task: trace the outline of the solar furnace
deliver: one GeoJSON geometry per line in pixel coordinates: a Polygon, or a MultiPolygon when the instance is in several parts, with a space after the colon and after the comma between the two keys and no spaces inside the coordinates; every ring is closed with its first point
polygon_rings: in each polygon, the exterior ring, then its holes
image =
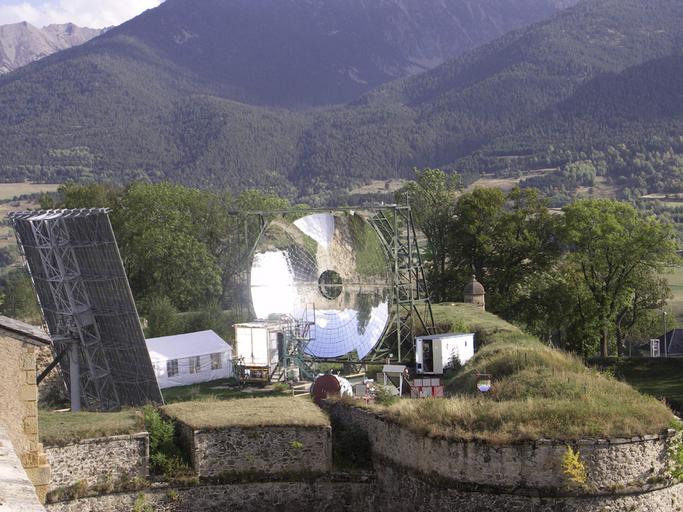
{"type": "Polygon", "coordinates": [[[252,262],[250,284],[252,303],[257,318],[265,320],[286,317],[311,324],[311,339],[304,351],[317,359],[330,359],[356,353],[359,359],[364,359],[380,341],[389,323],[392,288],[392,277],[384,247],[374,228],[357,212],[311,214],[293,220],[287,216],[272,221],[266,228],[257,245],[252,262]]]}
{"type": "Polygon", "coordinates": [[[40,304],[43,315],[53,340],[55,352],[59,357],[61,373],[71,390],[70,370],[81,377],[74,380],[76,386],[80,383],[80,398],[86,408],[97,410],[112,410],[124,405],[142,405],[149,402],[163,403],[135,305],[106,209],[81,209],[12,213],[10,217],[40,304]]]}

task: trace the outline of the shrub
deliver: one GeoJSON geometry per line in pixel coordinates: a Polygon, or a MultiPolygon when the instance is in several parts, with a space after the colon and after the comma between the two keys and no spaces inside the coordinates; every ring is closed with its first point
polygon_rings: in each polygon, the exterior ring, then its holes
{"type": "Polygon", "coordinates": [[[391,387],[378,384],[375,389],[375,399],[376,403],[382,405],[389,406],[395,403],[399,400],[399,397],[392,393],[391,387]]]}
{"type": "Polygon", "coordinates": [[[174,439],[175,427],[172,421],[163,419],[158,410],[150,405],[143,407],[143,412],[145,425],[150,437],[150,452],[153,453],[168,451],[174,446],[174,439]]]}
{"type": "Polygon", "coordinates": [[[670,461],[669,468],[669,475],[676,480],[683,482],[683,423],[679,421],[674,421],[671,426],[676,430],[676,434],[672,440],[669,449],[669,457],[670,461]]]}
{"type": "Polygon", "coordinates": [[[567,446],[562,462],[563,471],[568,479],[571,486],[586,487],[588,475],[587,474],[587,469],[582,461],[578,450],[574,450],[571,446],[567,446]]]}
{"type": "Polygon", "coordinates": [[[180,476],[184,476],[190,473],[190,469],[182,457],[182,453],[175,441],[175,425],[173,421],[164,419],[155,407],[148,405],[143,408],[143,412],[146,428],[149,433],[150,439],[150,459],[152,471],[172,478],[180,476]]]}
{"type": "Polygon", "coordinates": [[[167,496],[168,500],[173,503],[181,502],[181,498],[177,490],[173,489],[172,489],[168,491],[167,496]]]}
{"type": "Polygon", "coordinates": [[[284,383],[277,383],[273,385],[273,391],[277,393],[285,393],[289,391],[290,389],[288,385],[284,383]]]}
{"type": "Polygon", "coordinates": [[[146,498],[144,493],[139,493],[136,497],[133,508],[133,512],[154,512],[154,508],[146,502],[146,498]]]}

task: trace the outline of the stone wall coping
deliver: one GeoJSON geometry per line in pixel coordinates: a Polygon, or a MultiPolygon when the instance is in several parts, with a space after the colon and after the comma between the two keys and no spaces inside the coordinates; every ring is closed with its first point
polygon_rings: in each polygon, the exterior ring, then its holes
{"type": "Polygon", "coordinates": [[[12,443],[4,430],[0,427],[0,510],[30,512],[44,512],[44,508],[40,503],[33,484],[29,479],[15,451],[12,443]]]}
{"type": "Polygon", "coordinates": [[[95,438],[88,438],[77,441],[73,441],[63,444],[50,444],[44,443],[44,447],[47,449],[63,448],[69,446],[74,446],[92,444],[99,444],[111,442],[138,439],[144,439],[149,437],[148,431],[138,432],[138,433],[99,437],[95,438]]]}
{"type": "Polygon", "coordinates": [[[383,415],[375,411],[343,402],[337,401],[324,401],[327,407],[335,406],[351,408],[358,412],[371,416],[378,420],[407,430],[416,434],[421,434],[431,439],[444,440],[450,443],[486,446],[494,448],[504,448],[510,446],[518,447],[523,446],[567,446],[567,445],[608,447],[609,446],[635,444],[652,441],[667,441],[676,435],[676,430],[670,428],[659,434],[648,434],[626,438],[588,438],[572,440],[565,440],[542,438],[534,440],[524,440],[507,443],[492,443],[480,440],[471,440],[455,439],[445,436],[427,434],[400,423],[392,418],[383,415]]]}
{"type": "Polygon", "coordinates": [[[193,434],[206,434],[233,431],[251,431],[258,430],[262,431],[273,430],[289,430],[296,429],[316,431],[317,430],[331,430],[331,425],[320,426],[322,425],[315,426],[307,425],[277,425],[255,426],[230,426],[202,429],[191,429],[193,428],[185,423],[179,422],[185,427],[192,431],[193,434]]]}

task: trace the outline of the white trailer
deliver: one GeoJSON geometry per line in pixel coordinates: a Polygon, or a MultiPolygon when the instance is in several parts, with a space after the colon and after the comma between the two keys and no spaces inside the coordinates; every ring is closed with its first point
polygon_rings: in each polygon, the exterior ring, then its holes
{"type": "Polygon", "coordinates": [[[285,325],[280,323],[260,322],[252,322],[248,323],[235,324],[235,356],[244,367],[259,367],[268,368],[272,371],[278,364],[280,353],[283,349],[285,325]]]}
{"type": "Polygon", "coordinates": [[[474,333],[449,333],[445,334],[417,337],[416,340],[416,374],[432,374],[439,375],[452,366],[453,361],[457,358],[462,365],[474,356],[474,333]]]}

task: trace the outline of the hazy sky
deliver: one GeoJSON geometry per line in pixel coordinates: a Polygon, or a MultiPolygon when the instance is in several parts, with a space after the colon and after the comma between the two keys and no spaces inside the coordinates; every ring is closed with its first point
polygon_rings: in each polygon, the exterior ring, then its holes
{"type": "Polygon", "coordinates": [[[54,23],[61,23],[72,22],[80,26],[99,28],[120,24],[148,9],[158,6],[162,0],[0,0],[0,25],[25,21],[39,27],[54,23]]]}

